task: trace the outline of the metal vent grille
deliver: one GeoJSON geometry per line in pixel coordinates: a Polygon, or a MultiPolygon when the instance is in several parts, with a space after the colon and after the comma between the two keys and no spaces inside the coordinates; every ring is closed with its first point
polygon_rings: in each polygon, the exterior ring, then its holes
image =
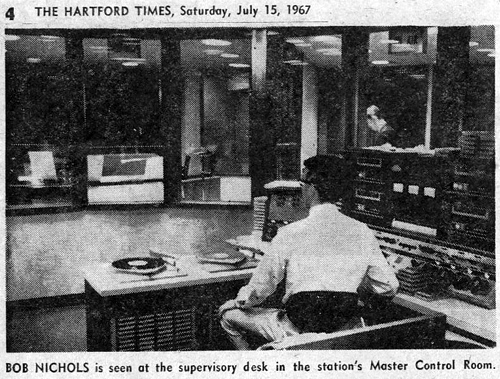
{"type": "Polygon", "coordinates": [[[113,350],[118,351],[153,351],[176,350],[192,350],[196,348],[197,343],[195,335],[195,309],[193,308],[136,316],[115,318],[111,320],[111,325],[113,350]]]}

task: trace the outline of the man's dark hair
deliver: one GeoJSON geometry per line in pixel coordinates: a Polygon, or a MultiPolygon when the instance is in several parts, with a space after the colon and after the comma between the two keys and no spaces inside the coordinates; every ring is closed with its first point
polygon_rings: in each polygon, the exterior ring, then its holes
{"type": "Polygon", "coordinates": [[[350,179],[350,171],[343,156],[339,154],[337,155],[318,155],[310,158],[304,161],[304,165],[308,171],[306,180],[315,186],[321,202],[329,202],[333,203],[338,201],[343,198],[349,185],[350,179]]]}

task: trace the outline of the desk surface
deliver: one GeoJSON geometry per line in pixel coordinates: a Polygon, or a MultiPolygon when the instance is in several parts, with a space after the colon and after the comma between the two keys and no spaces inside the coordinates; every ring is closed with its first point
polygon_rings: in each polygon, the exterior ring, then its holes
{"type": "Polygon", "coordinates": [[[87,267],[83,269],[85,279],[93,288],[98,294],[104,297],[168,289],[227,281],[246,279],[251,277],[252,269],[236,269],[232,271],[227,271],[211,273],[203,269],[203,266],[197,260],[195,256],[183,256],[178,259],[177,264],[181,276],[169,277],[161,273],[151,277],[119,272],[114,269],[110,263],[104,263],[87,267]]]}
{"type": "MultiPolygon", "coordinates": [[[[202,265],[198,262],[195,256],[184,256],[179,258],[177,265],[184,276],[162,278],[160,275],[151,279],[137,275],[116,272],[109,263],[105,263],[86,268],[84,272],[84,277],[95,290],[103,297],[136,293],[220,282],[247,279],[251,277],[252,269],[248,269],[211,273],[203,269],[202,265]]],[[[447,316],[447,323],[452,326],[496,343],[496,309],[489,310],[452,298],[448,298],[432,301],[424,301],[415,297],[404,294],[398,294],[395,299],[396,303],[418,311],[425,309],[442,313],[447,316]]]]}
{"type": "Polygon", "coordinates": [[[431,301],[425,301],[409,295],[400,293],[396,297],[394,301],[399,304],[411,309],[419,311],[423,309],[427,309],[445,314],[447,317],[447,324],[493,342],[496,342],[496,309],[490,310],[476,306],[454,298],[447,298],[431,301]]]}

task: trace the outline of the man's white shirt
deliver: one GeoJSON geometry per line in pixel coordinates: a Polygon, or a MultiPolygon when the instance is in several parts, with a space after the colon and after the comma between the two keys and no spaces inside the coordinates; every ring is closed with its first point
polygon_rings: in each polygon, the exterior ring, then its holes
{"type": "Polygon", "coordinates": [[[241,288],[236,299],[244,304],[244,308],[258,305],[274,292],[278,284],[286,277],[286,292],[282,300],[284,304],[292,294],[307,291],[327,291],[356,293],[363,278],[367,278],[370,285],[370,291],[382,295],[394,295],[399,285],[394,273],[382,253],[373,232],[364,224],[341,213],[335,205],[328,203],[312,206],[308,217],[281,228],[254,273],[248,285],[241,288]]]}

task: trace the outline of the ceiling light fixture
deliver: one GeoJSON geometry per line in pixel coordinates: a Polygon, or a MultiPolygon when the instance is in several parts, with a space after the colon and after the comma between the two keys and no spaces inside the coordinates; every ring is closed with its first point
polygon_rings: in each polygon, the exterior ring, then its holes
{"type": "Polygon", "coordinates": [[[279,34],[279,32],[270,30],[268,32],[267,30],[267,35],[270,36],[280,35],[279,34]]]}
{"type": "Polygon", "coordinates": [[[489,48],[478,48],[477,51],[479,52],[483,52],[492,53],[496,50],[495,49],[489,48]]]}
{"type": "Polygon", "coordinates": [[[382,39],[384,40],[380,40],[379,43],[384,44],[399,44],[400,42],[399,40],[389,39],[382,39]]]}
{"type": "Polygon", "coordinates": [[[335,52],[331,51],[333,52],[329,52],[321,53],[325,56],[341,56],[341,52],[335,52]]]}
{"type": "Polygon", "coordinates": [[[305,43],[296,43],[295,46],[300,47],[311,47],[312,45],[313,44],[309,43],[303,42],[305,43]]]}
{"type": "Polygon", "coordinates": [[[386,65],[390,63],[389,61],[385,60],[375,60],[371,62],[372,64],[377,65],[386,65]]]}
{"type": "Polygon", "coordinates": [[[479,45],[479,43],[475,41],[470,41],[469,44],[470,47],[474,47],[479,45]]]}
{"type": "Polygon", "coordinates": [[[324,48],[320,49],[317,49],[316,51],[323,54],[332,55],[341,55],[341,50],[334,48],[324,48]]]}
{"type": "Polygon", "coordinates": [[[422,80],[426,78],[426,75],[424,74],[413,74],[409,76],[411,77],[418,80],[422,80]]]}
{"type": "Polygon", "coordinates": [[[47,40],[56,40],[62,37],[51,35],[42,35],[41,34],[40,39],[47,40]]]}
{"type": "Polygon", "coordinates": [[[237,58],[240,56],[237,54],[227,53],[223,53],[222,55],[221,53],[221,57],[226,58],[237,58]]]}
{"type": "Polygon", "coordinates": [[[495,53],[490,53],[489,52],[488,57],[495,57],[495,53]]]}
{"type": "Polygon", "coordinates": [[[122,65],[126,67],[135,67],[139,66],[139,63],[138,62],[130,61],[126,61],[128,62],[123,62],[122,65]]]}
{"type": "Polygon", "coordinates": [[[296,64],[301,62],[300,60],[296,59],[294,60],[288,60],[283,62],[283,63],[288,64],[296,64]]]}
{"type": "Polygon", "coordinates": [[[139,58],[121,57],[114,57],[116,58],[111,58],[111,60],[121,62],[130,62],[145,63],[147,59],[143,58],[139,58]]]}
{"type": "Polygon", "coordinates": [[[31,58],[27,58],[27,62],[30,63],[39,63],[41,62],[41,58],[37,58],[29,57],[31,58]]]}
{"type": "Polygon", "coordinates": [[[201,40],[202,44],[212,46],[228,46],[232,44],[230,41],[215,39],[203,39],[205,40],[201,40]]]}
{"type": "Polygon", "coordinates": [[[223,50],[211,49],[206,49],[205,51],[204,49],[205,54],[210,55],[219,55],[219,54],[223,53],[223,50]]]}
{"type": "Polygon", "coordinates": [[[8,41],[16,41],[20,39],[20,36],[16,35],[5,35],[5,40],[8,41]]]}
{"type": "Polygon", "coordinates": [[[315,36],[311,37],[311,40],[315,42],[319,42],[333,44],[341,44],[341,37],[333,35],[317,35],[319,36],[315,36]]]}
{"type": "Polygon", "coordinates": [[[142,44],[139,42],[133,42],[129,41],[131,42],[123,42],[122,44],[125,46],[139,46],[142,44]]]}
{"type": "Polygon", "coordinates": [[[230,67],[239,68],[249,68],[250,66],[249,64],[239,63],[230,63],[229,65],[230,67]]]}
{"type": "Polygon", "coordinates": [[[302,39],[296,38],[289,38],[285,40],[287,41],[286,42],[294,44],[300,43],[304,43],[306,42],[302,39]]]}
{"type": "Polygon", "coordinates": [[[107,46],[89,46],[89,49],[97,51],[107,51],[111,49],[107,46]]]}

